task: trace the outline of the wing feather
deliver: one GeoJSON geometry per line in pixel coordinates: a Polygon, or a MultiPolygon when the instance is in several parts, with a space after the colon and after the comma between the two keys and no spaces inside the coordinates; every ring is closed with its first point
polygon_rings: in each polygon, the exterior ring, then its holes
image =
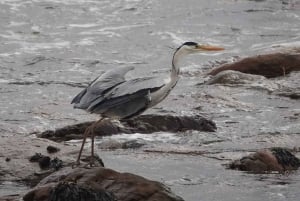
{"type": "Polygon", "coordinates": [[[110,90],[114,87],[124,82],[125,81],[125,77],[124,77],[127,72],[134,69],[134,67],[125,67],[121,68],[117,68],[106,72],[98,77],[89,84],[87,88],[83,89],[77,96],[75,96],[71,103],[71,104],[75,103],[74,107],[77,108],[83,109],[87,109],[93,101],[102,97],[106,92],[110,90]]]}
{"type": "Polygon", "coordinates": [[[147,97],[148,98],[150,102],[150,97],[148,97],[149,93],[152,93],[158,90],[165,85],[160,83],[161,79],[154,77],[147,77],[145,78],[140,78],[129,80],[115,87],[110,91],[103,96],[96,99],[92,102],[87,110],[92,113],[97,113],[101,114],[104,110],[126,104],[129,102],[134,102],[135,99],[143,98],[147,97]]]}

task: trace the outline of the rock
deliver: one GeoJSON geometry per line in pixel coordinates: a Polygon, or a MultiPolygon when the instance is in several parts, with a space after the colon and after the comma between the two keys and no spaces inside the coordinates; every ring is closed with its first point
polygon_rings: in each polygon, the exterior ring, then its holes
{"type": "Polygon", "coordinates": [[[289,150],[282,148],[272,148],[270,149],[263,149],[242,158],[238,160],[233,161],[232,163],[228,165],[228,168],[232,169],[236,169],[244,171],[254,172],[257,173],[261,173],[273,171],[283,172],[293,170],[297,170],[300,166],[300,159],[296,158],[289,150]]]}
{"type": "Polygon", "coordinates": [[[0,197],[0,201],[19,201],[20,199],[19,200],[20,195],[8,195],[6,196],[0,197]]]}
{"type": "Polygon", "coordinates": [[[117,140],[111,139],[107,140],[106,140],[100,143],[99,146],[102,149],[110,150],[121,149],[136,149],[141,147],[145,145],[146,144],[140,141],[142,140],[132,140],[121,142],[117,140]]]}
{"type": "Polygon", "coordinates": [[[41,169],[48,169],[50,167],[50,163],[51,159],[49,156],[45,156],[41,157],[38,161],[39,165],[41,169]]]}
{"type": "Polygon", "coordinates": [[[50,166],[48,167],[52,168],[57,171],[58,170],[63,167],[63,161],[56,157],[54,159],[50,160],[50,166]]]}
{"type": "Polygon", "coordinates": [[[41,138],[46,138],[55,141],[61,141],[65,140],[66,141],[74,139],[80,139],[83,137],[81,136],[84,132],[87,126],[91,125],[94,122],[83,122],[85,123],[81,123],[64,127],[56,130],[55,131],[51,130],[48,130],[41,133],[37,133],[36,135],[41,138]],[[79,133],[80,135],[78,135],[79,133]]]}
{"type": "Polygon", "coordinates": [[[216,126],[214,122],[210,120],[208,120],[201,116],[181,116],[161,115],[142,115],[135,118],[122,121],[122,123],[133,131],[133,133],[151,133],[161,131],[174,132],[178,132],[188,130],[193,130],[213,132],[216,130],[216,126]]]}
{"type": "Polygon", "coordinates": [[[37,162],[44,156],[40,153],[36,153],[28,159],[30,160],[28,161],[33,162],[37,162]]]}
{"type": "MultiPolygon", "coordinates": [[[[95,127],[95,134],[100,136],[111,135],[121,133],[150,133],[162,131],[175,132],[183,131],[188,130],[192,130],[205,131],[212,132],[216,130],[216,125],[212,120],[208,120],[203,117],[199,116],[182,116],[160,115],[142,115],[131,119],[123,120],[119,122],[112,121],[108,119],[103,120],[102,122],[95,127]]],[[[65,127],[53,131],[49,130],[36,135],[41,138],[46,138],[55,141],[64,141],[74,139],[81,139],[84,132],[86,128],[94,122],[87,122],[65,127]]]]}
{"type": "Polygon", "coordinates": [[[293,89],[283,88],[285,89],[280,89],[273,92],[272,94],[286,97],[293,99],[298,99],[296,100],[300,99],[300,90],[298,89],[293,89]]]}
{"type": "Polygon", "coordinates": [[[233,63],[225,64],[215,69],[208,73],[208,75],[216,75],[222,71],[229,70],[239,71],[245,73],[266,76],[264,77],[270,78],[274,77],[283,76],[293,71],[300,71],[300,51],[296,49],[295,51],[287,52],[274,53],[270,54],[261,55],[245,58],[239,61],[233,63]]]}
{"type": "Polygon", "coordinates": [[[49,145],[48,147],[47,145],[47,152],[51,154],[54,153],[58,152],[59,150],[60,152],[60,149],[54,146],[49,145]]]}
{"type": "MultiPolygon", "coordinates": [[[[107,196],[105,200],[109,200],[111,195],[114,195],[116,201],[136,201],[134,200],[143,201],[183,201],[183,199],[172,193],[169,188],[159,182],[148,180],[140,176],[128,173],[120,173],[110,169],[98,167],[91,168],[75,168],[77,169],[66,168],[58,172],[52,174],[40,182],[35,189],[29,192],[23,197],[24,201],[29,201],[33,200],[38,201],[44,201],[48,200],[52,201],[61,200],[66,200],[61,198],[51,199],[55,196],[59,196],[59,194],[52,193],[61,186],[76,192],[81,191],[88,192],[89,195],[93,196],[96,194],[102,196],[107,196]]],[[[65,195],[60,193],[60,195],[64,197],[65,195]]],[[[70,199],[73,200],[81,200],[79,199],[70,199]]]]}
{"type": "Polygon", "coordinates": [[[64,200],[73,201],[81,200],[96,201],[115,201],[115,200],[114,196],[110,193],[103,190],[103,191],[99,190],[95,190],[86,187],[80,186],[74,183],[59,183],[51,192],[49,197],[49,201],[66,201],[64,200]]]}
{"type": "Polygon", "coordinates": [[[59,169],[63,167],[63,163],[62,160],[61,160],[56,157],[53,159],[52,159],[48,156],[43,155],[40,153],[36,153],[28,159],[30,160],[28,161],[33,162],[38,162],[40,168],[44,170],[46,169],[50,169],[52,168],[57,171],[59,169]]]}
{"type": "Polygon", "coordinates": [[[140,142],[137,140],[132,140],[124,142],[123,141],[121,148],[124,149],[136,149],[141,147],[145,145],[145,143],[140,142]]]}
{"type": "MultiPolygon", "coordinates": [[[[96,154],[94,156],[94,165],[98,167],[105,167],[104,163],[100,157],[96,154]]],[[[84,163],[89,164],[92,158],[92,156],[90,155],[86,157],[81,159],[81,161],[86,162],[84,163]]]]}
{"type": "Polygon", "coordinates": [[[94,189],[72,183],[71,183],[62,182],[57,184],[54,188],[50,188],[50,191],[46,188],[41,191],[40,191],[39,195],[35,195],[34,193],[28,193],[28,194],[24,196],[23,200],[26,201],[36,200],[40,201],[44,200],[45,201],[66,201],[64,200],[73,201],[79,201],[83,200],[92,201],[113,201],[115,200],[112,194],[102,190],[94,190],[94,189]]]}
{"type": "Polygon", "coordinates": [[[208,84],[246,84],[250,82],[257,81],[261,81],[265,79],[265,77],[258,75],[252,75],[244,73],[237,71],[229,70],[225,70],[223,71],[212,77],[210,77],[212,78],[205,83],[208,84]]]}

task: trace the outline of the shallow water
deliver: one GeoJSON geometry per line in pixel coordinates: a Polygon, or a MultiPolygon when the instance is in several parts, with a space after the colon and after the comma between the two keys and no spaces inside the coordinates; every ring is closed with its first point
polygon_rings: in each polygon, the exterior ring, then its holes
{"type": "Polygon", "coordinates": [[[227,161],[222,161],[209,157],[209,155],[200,156],[165,154],[158,154],[144,155],[146,153],[121,151],[122,152],[106,152],[102,153],[104,161],[106,161],[106,165],[110,167],[128,172],[133,172],[158,181],[165,183],[178,195],[182,196],[185,200],[194,201],[198,200],[229,201],[236,200],[254,201],[264,200],[275,201],[290,200],[297,201],[300,195],[299,188],[300,177],[298,171],[288,175],[274,174],[268,174],[264,175],[258,174],[250,174],[243,172],[224,169],[223,164],[227,161]]]}
{"type": "MultiPolygon", "coordinates": [[[[224,46],[227,50],[221,53],[189,56],[182,70],[181,80],[166,100],[147,112],[154,113],[200,114],[213,119],[217,124],[218,129],[216,133],[195,132],[155,134],[146,137],[138,135],[127,138],[131,140],[135,137],[142,140],[146,145],[138,151],[125,151],[124,156],[118,151],[104,152],[103,157],[107,167],[112,167],[122,171],[128,171],[163,181],[187,201],[200,200],[297,200],[299,186],[299,172],[286,176],[272,175],[251,175],[244,173],[226,170],[220,165],[224,162],[210,157],[222,157],[226,159],[234,159],[256,149],[275,146],[299,147],[300,137],[300,101],[269,94],[274,90],[284,88],[299,90],[299,73],[293,73],[285,77],[260,81],[238,86],[204,85],[204,73],[221,63],[234,60],[238,57],[250,56],[300,44],[300,2],[296,0],[270,0],[266,1],[222,0],[209,1],[201,0],[174,1],[142,0],[113,1],[79,0],[53,1],[0,0],[0,112],[0,136],[16,134],[24,135],[36,131],[42,131],[84,121],[93,120],[99,118],[79,110],[74,110],[70,104],[72,97],[98,75],[111,68],[125,66],[136,66],[135,70],[128,75],[129,78],[142,76],[166,74],[170,66],[170,61],[174,49],[184,41],[194,41],[224,46]],[[145,154],[142,150],[159,150],[165,148],[172,150],[176,149],[206,151],[209,157],[198,156],[145,154]],[[141,156],[140,165],[135,162],[136,155],[141,156]],[[146,168],[150,166],[157,169],[146,168]]],[[[125,135],[113,137],[118,140],[127,140],[125,135]]],[[[0,195],[6,191],[0,190],[0,195]]]]}

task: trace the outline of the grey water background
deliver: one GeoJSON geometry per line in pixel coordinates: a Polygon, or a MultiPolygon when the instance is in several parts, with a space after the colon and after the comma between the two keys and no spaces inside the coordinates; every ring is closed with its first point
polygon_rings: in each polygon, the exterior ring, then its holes
{"type": "MultiPolygon", "coordinates": [[[[200,114],[212,119],[216,122],[218,129],[216,133],[197,132],[169,133],[122,135],[99,139],[97,143],[113,140],[122,141],[134,139],[146,144],[144,149],[153,150],[181,150],[206,151],[207,155],[201,156],[145,153],[143,149],[131,150],[103,151],[99,153],[107,166],[120,171],[129,171],[167,184],[177,194],[183,197],[186,201],[207,200],[264,200],[277,201],[281,200],[298,201],[300,196],[300,180],[299,171],[286,175],[271,174],[263,175],[226,170],[222,165],[231,159],[237,158],[260,148],[279,146],[291,148],[299,147],[300,141],[300,105],[299,101],[270,94],[274,90],[282,89],[299,90],[300,82],[299,73],[293,73],[288,76],[235,86],[209,85],[203,84],[206,72],[222,63],[235,60],[239,57],[245,57],[300,45],[300,2],[295,0],[216,0],[212,1],[198,0],[147,0],[63,0],[42,1],[38,0],[0,0],[0,136],[23,135],[90,120],[96,120],[97,116],[73,109],[70,103],[72,97],[97,76],[109,69],[124,66],[135,66],[135,70],[128,75],[128,78],[167,74],[171,64],[171,59],[174,48],[186,41],[193,41],[218,45],[225,47],[226,51],[214,54],[195,55],[187,58],[178,84],[166,100],[147,112],[188,115],[193,114],[200,114]]],[[[24,186],[10,186],[6,182],[1,193],[24,191],[24,186]]]]}

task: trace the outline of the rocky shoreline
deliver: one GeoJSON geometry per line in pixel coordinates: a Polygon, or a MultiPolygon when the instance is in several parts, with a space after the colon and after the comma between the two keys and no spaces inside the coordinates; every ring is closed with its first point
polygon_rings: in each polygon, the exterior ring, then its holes
{"type": "MultiPolygon", "coordinates": [[[[25,136],[1,136],[0,147],[1,158],[0,167],[0,173],[1,181],[12,181],[23,182],[34,188],[25,195],[19,195],[3,196],[0,200],[18,200],[22,198],[26,201],[33,200],[39,201],[48,200],[56,201],[64,199],[64,191],[78,193],[77,197],[83,194],[91,200],[103,200],[107,201],[114,200],[142,200],[180,201],[184,199],[174,194],[165,184],[129,173],[121,173],[111,169],[102,167],[85,167],[71,168],[78,151],[78,147],[64,143],[70,140],[81,139],[84,131],[93,121],[68,126],[54,130],[50,130],[25,136]]],[[[289,73],[300,70],[300,59],[299,52],[291,54],[285,53],[277,53],[250,58],[231,64],[227,64],[209,73],[212,77],[206,84],[236,85],[254,82],[258,80],[263,80],[269,77],[284,76],[289,73]]],[[[123,133],[123,134],[165,132],[176,133],[191,130],[202,132],[217,132],[216,122],[198,115],[191,116],[161,115],[152,115],[139,116],[133,119],[117,122],[107,120],[95,129],[97,135],[102,137],[123,133]]],[[[300,165],[299,159],[294,156],[292,152],[297,153],[298,150],[290,150],[282,148],[257,149],[256,152],[238,159],[231,158],[232,162],[227,163],[227,168],[256,173],[265,173],[275,171],[281,173],[298,169],[300,165]]],[[[163,150],[144,149],[144,153],[164,153],[169,154],[204,155],[208,153],[201,150],[176,150],[167,148],[163,150]]],[[[285,90],[281,88],[277,88],[269,93],[297,100],[299,99],[299,91],[285,90]]],[[[116,147],[131,149],[137,144],[127,145],[116,147]]],[[[83,161],[89,156],[84,155],[83,161]]],[[[300,116],[294,115],[294,119],[300,116]]]]}

